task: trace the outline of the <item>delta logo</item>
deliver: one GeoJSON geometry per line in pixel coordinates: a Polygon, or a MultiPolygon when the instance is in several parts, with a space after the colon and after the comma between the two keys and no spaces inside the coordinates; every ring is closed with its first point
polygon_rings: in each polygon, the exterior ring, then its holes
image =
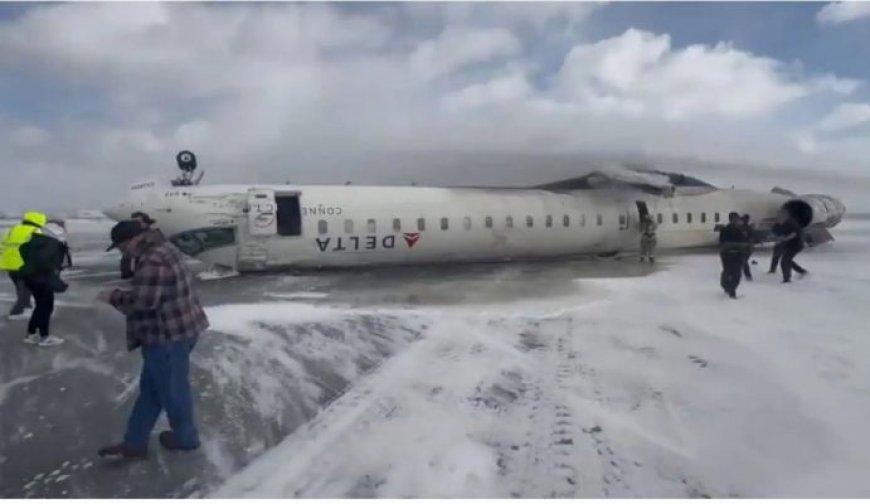
{"type": "Polygon", "coordinates": [[[420,233],[403,233],[403,237],[408,247],[409,248],[413,248],[415,244],[419,241],[420,233]]]}
{"type": "MultiPolygon", "coordinates": [[[[333,237],[315,238],[315,244],[320,252],[325,252],[329,251],[334,252],[368,250],[385,250],[394,249],[396,245],[397,239],[397,235],[387,235],[382,237],[374,236],[353,236],[333,237]]],[[[408,248],[413,248],[418,242],[421,236],[421,233],[403,233],[402,236],[408,248]]]]}

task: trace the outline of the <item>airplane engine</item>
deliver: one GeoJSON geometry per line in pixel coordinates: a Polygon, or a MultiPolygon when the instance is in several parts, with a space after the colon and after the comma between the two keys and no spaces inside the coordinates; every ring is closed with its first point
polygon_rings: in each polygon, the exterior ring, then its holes
{"type": "Polygon", "coordinates": [[[838,200],[829,196],[823,195],[807,194],[788,201],[782,206],[803,228],[805,241],[811,246],[834,240],[827,228],[835,227],[841,220],[845,212],[845,206],[838,200]]]}
{"type": "Polygon", "coordinates": [[[845,206],[837,200],[829,196],[823,195],[807,194],[788,201],[781,207],[786,210],[803,228],[821,226],[827,228],[834,227],[841,221],[845,211],[845,206]]]}

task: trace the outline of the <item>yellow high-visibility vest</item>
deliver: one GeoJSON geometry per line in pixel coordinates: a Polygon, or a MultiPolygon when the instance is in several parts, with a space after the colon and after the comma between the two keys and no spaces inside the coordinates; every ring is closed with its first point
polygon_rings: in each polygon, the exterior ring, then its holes
{"type": "Polygon", "coordinates": [[[43,226],[46,222],[47,218],[44,214],[37,212],[26,212],[23,217],[23,221],[27,221],[28,224],[20,223],[8,230],[0,244],[2,251],[0,251],[0,270],[9,271],[19,271],[23,265],[23,260],[20,254],[20,246],[30,240],[31,236],[35,233],[41,233],[39,227],[43,226]]]}

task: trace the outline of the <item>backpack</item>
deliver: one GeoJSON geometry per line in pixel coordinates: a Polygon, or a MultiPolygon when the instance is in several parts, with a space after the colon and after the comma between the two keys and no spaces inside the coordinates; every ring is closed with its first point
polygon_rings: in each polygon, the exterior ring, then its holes
{"type": "Polygon", "coordinates": [[[45,285],[55,292],[63,292],[67,290],[68,286],[60,277],[59,273],[63,262],[64,254],[62,242],[53,237],[41,234],[34,234],[29,241],[21,245],[20,252],[24,263],[20,270],[21,277],[45,285]]]}

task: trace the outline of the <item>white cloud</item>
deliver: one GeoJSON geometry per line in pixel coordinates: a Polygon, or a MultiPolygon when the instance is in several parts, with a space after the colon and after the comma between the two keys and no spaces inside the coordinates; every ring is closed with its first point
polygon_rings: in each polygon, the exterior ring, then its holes
{"type": "Polygon", "coordinates": [[[847,1],[843,2],[833,2],[826,5],[818,12],[816,18],[819,23],[826,24],[839,24],[863,18],[870,17],[870,2],[862,1],[847,1]]]}
{"type": "Polygon", "coordinates": [[[443,26],[469,26],[506,28],[519,31],[532,30],[549,32],[556,27],[562,27],[568,30],[577,28],[604,2],[524,2],[410,2],[402,6],[412,19],[429,21],[443,26]]]}
{"type": "Polygon", "coordinates": [[[862,82],[854,79],[848,79],[842,78],[832,75],[825,75],[812,78],[808,83],[813,91],[821,93],[830,92],[842,95],[849,95],[853,93],[862,86],[862,82]]]}
{"type": "Polygon", "coordinates": [[[31,125],[26,125],[15,129],[11,132],[10,136],[13,144],[17,146],[27,148],[40,147],[45,145],[50,141],[52,137],[51,133],[41,128],[31,125]]]}
{"type": "Polygon", "coordinates": [[[825,132],[836,132],[850,129],[870,122],[870,103],[842,103],[819,122],[818,129],[825,132]]]}
{"type": "Polygon", "coordinates": [[[818,152],[819,149],[818,142],[814,134],[810,131],[801,131],[794,133],[792,137],[795,144],[799,151],[806,154],[812,154],[818,152]]]}
{"type": "MultiPolygon", "coordinates": [[[[685,119],[697,116],[719,116],[733,118],[746,118],[766,114],[785,104],[806,96],[812,92],[812,86],[786,78],[780,62],[737,50],[725,43],[714,46],[695,45],[676,50],[672,49],[669,36],[630,29],[620,36],[573,48],[566,58],[559,75],[559,91],[561,96],[606,111],[624,111],[634,115],[648,112],[672,119],[685,119]]],[[[836,85],[843,86],[839,81],[832,81],[836,85]]]]}
{"type": "Polygon", "coordinates": [[[442,104],[449,110],[463,110],[495,103],[501,104],[526,98],[532,96],[533,90],[524,72],[515,72],[511,74],[497,77],[487,82],[473,84],[445,96],[442,100],[442,104]]]}
{"type": "MultiPolygon", "coordinates": [[[[16,18],[0,20],[0,74],[74,92],[48,120],[0,118],[0,130],[15,133],[0,137],[0,155],[6,169],[32,174],[36,188],[54,184],[68,204],[94,206],[97,197],[112,198],[112,191],[79,180],[96,178],[118,191],[134,180],[148,175],[166,180],[174,176],[174,152],[188,147],[195,150],[211,182],[275,181],[328,182],[365,179],[373,184],[412,177],[394,169],[421,170],[414,156],[394,163],[364,161],[371,155],[401,151],[469,151],[546,153],[597,150],[703,155],[721,158],[734,153],[783,161],[804,159],[788,128],[777,126],[777,112],[826,92],[828,98],[853,92],[860,83],[834,75],[800,75],[781,62],[734,49],[727,44],[674,47],[669,36],[633,30],[600,42],[577,43],[591,5],[562,3],[531,4],[392,4],[367,10],[322,4],[73,3],[37,5],[16,18]],[[539,46],[565,47],[565,40],[573,40],[573,49],[555,49],[546,62],[534,59],[539,46]],[[76,101],[81,94],[88,98],[87,108],[76,101]]],[[[462,184],[472,171],[454,167],[433,173],[429,183],[462,184]]],[[[0,199],[13,200],[26,192],[0,187],[0,199]]]]}
{"type": "Polygon", "coordinates": [[[422,42],[412,54],[410,60],[412,68],[427,79],[450,73],[467,65],[475,63],[483,63],[499,57],[516,55],[522,49],[519,39],[506,29],[475,29],[447,27],[438,38],[422,42]]]}
{"type": "Polygon", "coordinates": [[[826,154],[835,153],[857,158],[866,157],[870,152],[867,146],[870,142],[870,138],[866,133],[862,134],[858,132],[859,128],[870,125],[870,103],[847,102],[838,105],[819,121],[795,132],[792,136],[794,144],[800,152],[811,154],[826,154]]]}

